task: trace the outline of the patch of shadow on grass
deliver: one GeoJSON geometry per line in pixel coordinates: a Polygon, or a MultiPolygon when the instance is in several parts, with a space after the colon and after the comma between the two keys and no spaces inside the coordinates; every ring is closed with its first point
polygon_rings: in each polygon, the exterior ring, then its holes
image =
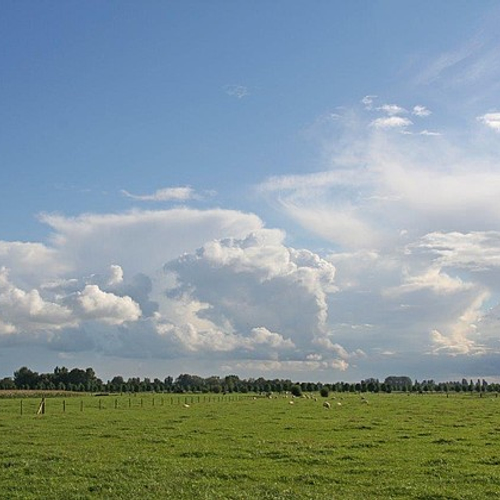
{"type": "Polygon", "coordinates": [[[192,451],[187,451],[180,454],[179,456],[183,458],[204,458],[217,456],[218,455],[214,452],[197,450],[190,450],[192,451]]]}
{"type": "Polygon", "coordinates": [[[265,452],[262,456],[269,459],[274,460],[289,460],[293,457],[292,456],[289,452],[283,451],[268,451],[270,452],[265,452]]]}
{"type": "Polygon", "coordinates": [[[372,448],[376,448],[380,446],[379,444],[371,442],[362,442],[358,443],[355,443],[347,448],[355,449],[372,448]]]}
{"type": "Polygon", "coordinates": [[[457,442],[453,439],[439,438],[440,439],[433,440],[432,443],[434,444],[445,445],[454,444],[457,442]]]}
{"type": "Polygon", "coordinates": [[[487,457],[489,458],[484,458],[478,461],[479,464],[484,465],[492,466],[496,466],[500,465],[500,457],[487,457]]]}
{"type": "Polygon", "coordinates": [[[425,494],[418,495],[414,498],[417,500],[460,500],[463,498],[460,496],[437,493],[423,493],[425,494]]]}

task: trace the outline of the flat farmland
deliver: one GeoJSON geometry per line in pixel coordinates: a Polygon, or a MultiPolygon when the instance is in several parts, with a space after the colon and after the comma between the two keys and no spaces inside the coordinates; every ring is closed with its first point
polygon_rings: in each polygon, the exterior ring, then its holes
{"type": "Polygon", "coordinates": [[[0,398],[0,499],[93,499],[169,498],[174,499],[433,499],[487,499],[500,498],[500,399],[493,394],[449,394],[393,394],[365,394],[366,402],[357,393],[329,396],[330,409],[322,408],[323,398],[291,399],[280,396],[270,399],[250,396],[164,395],[57,397],[47,398],[45,415],[36,415],[41,398],[0,398]]]}

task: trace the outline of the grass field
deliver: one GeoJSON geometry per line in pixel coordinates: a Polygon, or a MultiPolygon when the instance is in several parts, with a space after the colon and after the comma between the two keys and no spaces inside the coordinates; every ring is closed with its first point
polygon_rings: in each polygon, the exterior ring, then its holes
{"type": "Polygon", "coordinates": [[[182,397],[166,395],[141,396],[49,398],[44,415],[35,415],[41,398],[24,398],[21,416],[21,400],[17,398],[0,399],[0,499],[85,499],[89,498],[122,499],[260,499],[483,499],[500,498],[500,399],[494,396],[429,394],[423,395],[383,394],[367,395],[368,405],[357,394],[329,397],[331,409],[323,409],[321,399],[296,399],[293,405],[284,397],[274,399],[233,396],[191,397],[182,397]]]}

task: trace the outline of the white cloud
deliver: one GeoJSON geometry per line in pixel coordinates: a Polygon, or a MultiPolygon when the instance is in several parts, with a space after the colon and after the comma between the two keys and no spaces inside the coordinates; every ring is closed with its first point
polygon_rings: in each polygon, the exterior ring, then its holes
{"type": "Polygon", "coordinates": [[[270,332],[267,328],[263,327],[258,327],[252,329],[250,337],[249,336],[250,345],[254,344],[268,346],[271,348],[282,349],[290,349],[295,348],[295,344],[289,339],[285,339],[281,334],[270,332]]]}
{"type": "Polygon", "coordinates": [[[304,373],[310,374],[312,372],[325,372],[330,374],[332,370],[339,372],[343,372],[347,370],[350,364],[343,360],[333,359],[328,361],[306,360],[281,361],[277,360],[259,360],[243,361],[224,366],[229,371],[250,371],[256,373],[264,373],[283,374],[288,377],[292,373],[303,376],[304,373]]]}
{"type": "Polygon", "coordinates": [[[425,117],[429,116],[433,113],[432,112],[424,106],[420,105],[415,105],[412,110],[412,114],[419,117],[425,117]]]}
{"type": "Polygon", "coordinates": [[[377,97],[376,95],[366,95],[361,101],[364,105],[366,110],[372,110],[374,101],[377,97]]]}
{"type": "Polygon", "coordinates": [[[496,268],[500,268],[500,231],[472,231],[467,233],[454,232],[446,233],[442,232],[435,232],[427,234],[418,242],[412,244],[409,248],[416,251],[421,250],[428,252],[437,259],[437,263],[443,267],[452,267],[469,269],[473,271],[486,271],[490,272],[496,268]]]}
{"type": "Polygon", "coordinates": [[[250,94],[249,89],[245,86],[243,85],[234,84],[230,85],[225,85],[224,89],[227,95],[241,99],[246,97],[250,94]]]}
{"type": "Polygon", "coordinates": [[[175,274],[175,284],[167,294],[172,303],[163,305],[159,312],[161,317],[170,318],[170,324],[160,326],[161,333],[182,347],[183,352],[192,352],[207,349],[217,352],[230,352],[238,358],[250,357],[263,360],[279,360],[286,357],[300,358],[305,348],[315,352],[319,346],[325,349],[324,365],[332,364],[334,360],[348,358],[339,344],[326,344],[328,316],[327,296],[337,291],[334,283],[335,267],[310,251],[293,249],[283,246],[283,232],[274,230],[263,230],[253,233],[244,239],[228,239],[209,242],[194,254],[186,255],[167,264],[166,271],[175,274]]]}
{"type": "Polygon", "coordinates": [[[385,113],[391,117],[394,116],[402,114],[407,113],[406,109],[398,105],[394,104],[385,104],[381,106],[376,108],[376,109],[385,113]]]}
{"type": "Polygon", "coordinates": [[[450,355],[471,354],[483,354],[487,351],[484,346],[477,342],[477,340],[470,337],[476,337],[477,325],[481,318],[482,314],[481,307],[484,302],[490,295],[486,292],[477,297],[463,312],[454,323],[450,325],[447,332],[443,333],[437,329],[432,331],[431,336],[434,346],[433,350],[434,354],[443,352],[450,355]]]}
{"type": "Polygon", "coordinates": [[[103,291],[96,285],[87,285],[82,292],[77,295],[76,302],[80,307],[83,318],[102,321],[112,325],[120,325],[128,321],[137,321],[141,315],[140,306],[127,296],[121,297],[103,291]]]}
{"type": "Polygon", "coordinates": [[[216,209],[203,211],[186,208],[177,208],[168,210],[145,211],[139,210],[116,214],[84,214],[74,218],[47,214],[41,216],[41,220],[50,226],[54,232],[50,240],[52,252],[57,252],[58,261],[69,270],[76,270],[83,275],[90,275],[94,273],[107,274],[110,265],[119,265],[127,275],[134,275],[139,272],[153,273],[167,261],[185,252],[192,251],[211,239],[232,236],[240,237],[262,227],[263,223],[256,215],[229,210],[216,209]]]}
{"type": "Polygon", "coordinates": [[[116,265],[111,265],[110,268],[110,275],[108,279],[107,285],[110,286],[115,286],[121,283],[123,283],[123,277],[124,275],[123,270],[120,266],[116,265]]]}
{"type": "Polygon", "coordinates": [[[14,333],[18,330],[16,328],[13,324],[7,323],[5,322],[0,319],[0,335],[9,335],[14,333]]]}
{"type": "Polygon", "coordinates": [[[17,331],[22,331],[31,332],[38,331],[55,330],[75,325],[75,321],[70,309],[60,304],[48,301],[43,299],[38,290],[34,289],[26,291],[15,286],[9,279],[8,270],[4,267],[0,269],[0,309],[5,330],[12,332],[17,331]]]}
{"type": "Polygon", "coordinates": [[[439,266],[429,267],[424,273],[415,276],[405,275],[404,283],[396,288],[388,289],[385,293],[394,294],[400,294],[416,292],[417,291],[427,289],[437,294],[451,294],[472,288],[474,284],[465,282],[457,277],[453,278],[441,270],[439,266]]]}
{"type": "Polygon", "coordinates": [[[500,113],[487,113],[483,115],[478,117],[477,119],[488,127],[498,132],[500,132],[500,113]]]}
{"type": "Polygon", "coordinates": [[[411,120],[407,118],[399,116],[391,116],[387,117],[383,117],[375,119],[371,123],[372,126],[378,129],[392,129],[405,128],[412,124],[411,120]]]}
{"type": "Polygon", "coordinates": [[[132,194],[125,190],[121,191],[124,196],[140,201],[153,201],[157,202],[172,201],[186,201],[196,199],[199,197],[192,188],[188,186],[184,187],[179,187],[163,188],[156,191],[152,194],[146,195],[138,195],[132,194]]]}
{"type": "Polygon", "coordinates": [[[439,132],[434,131],[430,131],[425,129],[418,133],[421,135],[426,136],[439,136],[443,135],[439,132]]]}

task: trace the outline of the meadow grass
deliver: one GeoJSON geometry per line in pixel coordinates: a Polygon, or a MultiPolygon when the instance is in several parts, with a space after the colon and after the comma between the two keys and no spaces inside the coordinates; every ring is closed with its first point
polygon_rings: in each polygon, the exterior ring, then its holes
{"type": "Polygon", "coordinates": [[[331,409],[323,409],[321,399],[295,399],[292,406],[287,398],[266,398],[215,396],[188,396],[153,396],[120,396],[47,399],[46,414],[36,416],[40,398],[23,400],[23,416],[20,411],[21,399],[0,399],[0,498],[17,499],[165,498],[176,499],[434,499],[488,499],[500,497],[500,399],[493,396],[428,394],[420,395],[386,394],[366,395],[368,405],[356,393],[329,397],[331,409]]]}

